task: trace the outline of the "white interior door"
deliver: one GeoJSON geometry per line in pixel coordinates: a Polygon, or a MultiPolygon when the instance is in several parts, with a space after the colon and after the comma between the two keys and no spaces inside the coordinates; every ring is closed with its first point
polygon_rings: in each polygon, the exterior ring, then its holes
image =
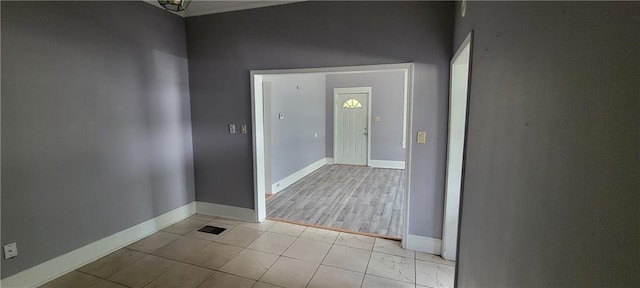
{"type": "Polygon", "coordinates": [[[449,128],[447,156],[447,164],[445,200],[445,210],[443,228],[442,251],[442,257],[451,260],[455,260],[457,248],[459,208],[462,184],[463,165],[466,124],[468,90],[469,68],[471,48],[471,35],[469,35],[457,52],[451,63],[450,95],[449,112],[449,128]]]}
{"type": "Polygon", "coordinates": [[[335,100],[335,131],[334,160],[336,164],[367,165],[368,152],[368,103],[369,93],[336,93],[335,100]]]}

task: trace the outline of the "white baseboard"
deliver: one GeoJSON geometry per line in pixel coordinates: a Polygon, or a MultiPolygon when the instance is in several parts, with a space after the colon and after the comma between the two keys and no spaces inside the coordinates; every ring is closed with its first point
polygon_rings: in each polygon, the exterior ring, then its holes
{"type": "Polygon", "coordinates": [[[400,169],[405,169],[405,161],[400,161],[380,160],[370,160],[369,162],[369,166],[375,168],[400,169]]]}
{"type": "Polygon", "coordinates": [[[195,201],[154,218],[96,241],[70,252],[13,275],[1,280],[0,286],[8,288],[11,287],[35,287],[76,269],[143,238],[180,221],[194,214],[196,210],[195,201]]]}
{"type": "Polygon", "coordinates": [[[221,217],[249,222],[256,222],[256,217],[255,210],[246,208],[224,205],[206,202],[196,201],[196,212],[202,214],[221,217]]]}
{"type": "Polygon", "coordinates": [[[331,157],[331,158],[328,157],[324,159],[326,159],[326,164],[329,165],[333,165],[335,163],[334,158],[331,157]]]}
{"type": "Polygon", "coordinates": [[[327,162],[326,158],[323,158],[305,167],[298,171],[297,171],[281,180],[272,184],[272,188],[271,193],[275,194],[283,190],[294,183],[299,180],[325,165],[327,162]]]}
{"type": "Polygon", "coordinates": [[[437,255],[441,255],[441,239],[439,239],[428,237],[416,235],[408,234],[406,240],[405,238],[406,249],[418,251],[437,255]]]}

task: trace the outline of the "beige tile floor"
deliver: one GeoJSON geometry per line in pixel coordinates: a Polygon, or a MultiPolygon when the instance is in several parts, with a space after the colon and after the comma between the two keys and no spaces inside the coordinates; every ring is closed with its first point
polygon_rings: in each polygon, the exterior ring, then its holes
{"type": "Polygon", "coordinates": [[[138,287],[171,288],[261,288],[278,287],[341,288],[358,287],[367,288],[414,287],[453,287],[454,262],[445,260],[438,256],[399,248],[399,242],[267,220],[262,223],[251,223],[197,214],[41,286],[70,288],[81,287],[99,288],[138,287]],[[229,229],[218,235],[213,235],[196,231],[205,224],[229,229]]]}

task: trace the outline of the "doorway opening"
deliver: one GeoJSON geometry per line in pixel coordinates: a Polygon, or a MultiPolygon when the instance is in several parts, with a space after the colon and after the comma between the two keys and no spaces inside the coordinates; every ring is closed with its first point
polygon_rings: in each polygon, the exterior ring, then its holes
{"type": "Polygon", "coordinates": [[[409,139],[412,90],[413,63],[379,65],[251,71],[254,154],[254,167],[256,220],[260,222],[268,218],[341,231],[399,240],[407,237],[407,227],[411,147],[409,139]],[[397,79],[394,92],[389,92],[379,87],[355,79],[375,77],[390,78],[389,74],[397,79]]]}

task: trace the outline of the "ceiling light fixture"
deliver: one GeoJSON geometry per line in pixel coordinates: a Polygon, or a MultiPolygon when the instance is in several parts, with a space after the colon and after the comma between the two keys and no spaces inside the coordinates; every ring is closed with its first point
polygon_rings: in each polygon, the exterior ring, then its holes
{"type": "Polygon", "coordinates": [[[186,10],[189,4],[190,4],[191,0],[158,0],[159,4],[164,8],[167,10],[176,12],[186,10]]]}

